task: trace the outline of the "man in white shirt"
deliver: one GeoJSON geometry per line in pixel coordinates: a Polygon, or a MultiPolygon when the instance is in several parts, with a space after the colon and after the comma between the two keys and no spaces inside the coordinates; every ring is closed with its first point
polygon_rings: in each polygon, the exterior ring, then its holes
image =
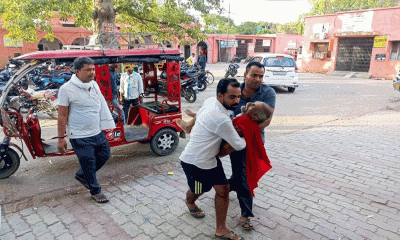
{"type": "Polygon", "coordinates": [[[129,109],[130,105],[135,106],[142,103],[142,98],[141,94],[144,94],[142,77],[137,73],[133,71],[133,66],[128,65],[124,67],[126,72],[121,75],[120,84],[120,100],[123,105],[123,109],[125,116],[125,122],[127,121],[129,109]]]}
{"type": "Polygon", "coordinates": [[[115,128],[115,124],[105,100],[97,84],[94,80],[95,74],[95,68],[93,59],[85,57],[79,57],[74,62],[75,73],[70,80],[60,88],[58,95],[59,99],[58,120],[58,149],[60,153],[65,153],[67,146],[65,139],[65,133],[68,129],[68,135],[72,146],[78,158],[81,167],[75,175],[76,179],[89,189],[93,199],[99,203],[106,203],[109,201],[101,191],[101,188],[97,180],[96,173],[106,162],[110,156],[110,148],[106,136],[102,130],[115,128]]]}
{"type": "Polygon", "coordinates": [[[196,123],[192,129],[190,139],[180,157],[181,163],[184,171],[186,175],[189,187],[185,201],[191,215],[196,218],[202,218],[206,214],[194,203],[204,192],[208,192],[213,187],[216,193],[215,198],[216,222],[216,237],[224,239],[242,239],[226,227],[226,219],[229,202],[229,186],[220,160],[217,156],[220,150],[222,140],[226,141],[236,150],[243,150],[246,146],[246,141],[239,136],[234,127],[231,120],[229,110],[234,110],[238,105],[240,97],[240,85],[236,79],[223,79],[219,81],[217,88],[217,98],[209,98],[204,102],[202,107],[197,114],[196,123]]]}

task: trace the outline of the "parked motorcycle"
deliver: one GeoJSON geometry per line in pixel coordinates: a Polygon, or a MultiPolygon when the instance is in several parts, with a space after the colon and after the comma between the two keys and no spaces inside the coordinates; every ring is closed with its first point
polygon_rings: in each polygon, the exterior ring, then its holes
{"type": "Polygon", "coordinates": [[[195,88],[197,88],[195,81],[195,78],[190,78],[186,79],[181,79],[181,96],[185,98],[185,100],[191,103],[195,102],[197,98],[195,88]]]}
{"type": "Polygon", "coordinates": [[[52,89],[36,91],[31,88],[27,88],[25,91],[22,87],[16,87],[20,95],[12,97],[9,101],[9,107],[12,107],[20,111],[23,109],[27,102],[31,102],[36,105],[36,112],[43,112],[47,114],[52,118],[57,119],[58,117],[58,98],[57,100],[58,89],[52,89]]]}
{"type": "Polygon", "coordinates": [[[224,78],[228,78],[229,76],[234,77],[235,77],[238,72],[239,65],[235,63],[231,63],[226,70],[224,77],[224,78]]]}

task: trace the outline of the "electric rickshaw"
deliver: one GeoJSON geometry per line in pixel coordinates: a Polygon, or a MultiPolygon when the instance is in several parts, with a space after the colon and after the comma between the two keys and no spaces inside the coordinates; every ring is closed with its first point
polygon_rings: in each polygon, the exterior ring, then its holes
{"type": "MultiPolygon", "coordinates": [[[[28,159],[21,147],[9,141],[13,138],[20,139],[27,148],[33,159],[37,158],[70,155],[74,153],[68,140],[68,151],[64,154],[59,154],[57,146],[57,138],[42,139],[39,119],[35,109],[36,107],[34,103],[27,101],[25,108],[29,109],[27,114],[21,113],[18,109],[8,106],[7,101],[8,92],[15,92],[16,88],[24,87],[27,75],[35,69],[47,65],[71,64],[78,57],[91,57],[95,62],[95,80],[98,84],[102,93],[109,105],[110,111],[117,112],[116,128],[104,131],[111,147],[139,142],[144,143],[149,143],[152,150],[156,155],[163,156],[173,153],[179,144],[179,137],[184,137],[184,133],[174,121],[182,118],[180,86],[180,67],[179,63],[182,59],[178,49],[153,48],[113,49],[86,49],[43,51],[35,52],[23,55],[11,60],[14,63],[19,65],[19,69],[8,82],[0,98],[0,109],[3,129],[5,136],[0,146],[0,179],[11,176],[18,168],[20,164],[20,158],[28,159]],[[129,109],[128,118],[125,124],[121,118],[121,110],[117,107],[112,105],[112,98],[109,67],[111,63],[120,63],[142,65],[142,77],[145,94],[143,94],[143,103],[129,109]]],[[[53,136],[57,136],[56,128],[53,136]]]]}

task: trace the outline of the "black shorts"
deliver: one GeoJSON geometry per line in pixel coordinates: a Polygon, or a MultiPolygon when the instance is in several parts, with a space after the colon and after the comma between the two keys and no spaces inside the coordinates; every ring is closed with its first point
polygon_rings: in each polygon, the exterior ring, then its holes
{"type": "Polygon", "coordinates": [[[201,194],[210,191],[214,185],[227,185],[228,183],[221,161],[217,157],[217,167],[210,169],[203,169],[199,168],[194,165],[186,163],[182,161],[181,162],[182,167],[186,175],[188,184],[191,191],[196,194],[201,194]]]}

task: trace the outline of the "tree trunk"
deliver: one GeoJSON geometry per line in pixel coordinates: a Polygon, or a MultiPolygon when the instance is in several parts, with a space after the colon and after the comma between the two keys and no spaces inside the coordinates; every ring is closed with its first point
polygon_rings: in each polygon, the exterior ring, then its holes
{"type": "MultiPolygon", "coordinates": [[[[93,25],[94,24],[93,28],[95,34],[100,33],[104,33],[105,31],[105,26],[110,25],[114,28],[115,26],[115,14],[113,0],[93,0],[94,8],[94,15],[93,17],[94,21],[93,25]]],[[[108,32],[111,29],[107,29],[108,32]]],[[[114,29],[111,30],[114,31],[114,29]]]]}

